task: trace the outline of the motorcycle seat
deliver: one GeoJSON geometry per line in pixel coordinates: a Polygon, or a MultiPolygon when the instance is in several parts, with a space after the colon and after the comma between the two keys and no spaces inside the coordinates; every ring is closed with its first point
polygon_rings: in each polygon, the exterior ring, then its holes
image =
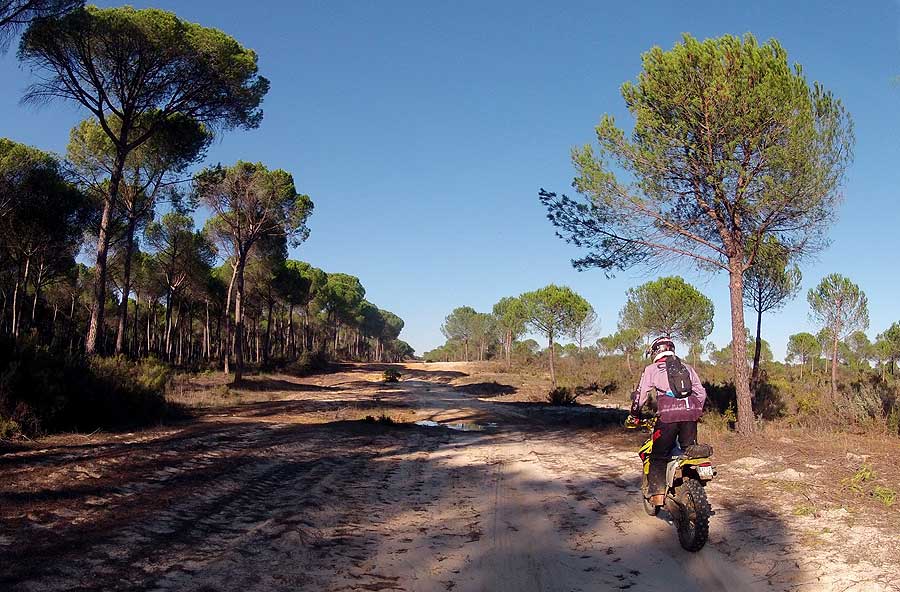
{"type": "Polygon", "coordinates": [[[684,451],[684,457],[689,459],[706,458],[713,455],[713,449],[711,445],[705,444],[694,444],[687,447],[684,451]]]}

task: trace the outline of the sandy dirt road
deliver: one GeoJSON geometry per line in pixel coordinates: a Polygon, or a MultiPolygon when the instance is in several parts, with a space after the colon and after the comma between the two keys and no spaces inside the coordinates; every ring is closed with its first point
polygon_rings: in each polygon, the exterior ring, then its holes
{"type": "Polygon", "coordinates": [[[805,572],[795,558],[791,536],[772,512],[748,502],[728,508],[716,503],[710,544],[698,554],[683,552],[668,521],[643,514],[638,489],[638,463],[633,450],[640,437],[603,424],[602,415],[572,422],[536,405],[491,402],[451,387],[448,383],[460,372],[421,365],[408,367],[401,384],[383,385],[377,367],[358,366],[313,379],[259,379],[257,388],[278,390],[278,400],[248,404],[178,427],[0,454],[0,590],[324,590],[487,591],[700,590],[832,590],[819,575],[805,572]],[[371,408],[444,424],[438,427],[396,426],[332,419],[349,407],[371,408]],[[442,426],[459,423],[484,429],[459,432],[442,426]]]}

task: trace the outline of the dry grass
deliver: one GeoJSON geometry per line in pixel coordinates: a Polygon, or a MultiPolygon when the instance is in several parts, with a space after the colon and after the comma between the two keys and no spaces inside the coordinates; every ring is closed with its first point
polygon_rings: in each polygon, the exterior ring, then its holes
{"type": "Polygon", "coordinates": [[[232,391],[228,384],[231,378],[219,372],[214,373],[192,374],[180,374],[173,378],[166,390],[165,397],[168,402],[180,405],[192,409],[212,408],[235,405],[245,401],[239,392],[232,391]]]}
{"type": "Polygon", "coordinates": [[[364,421],[368,418],[380,419],[382,423],[407,424],[420,419],[413,410],[390,404],[391,394],[397,388],[392,384],[384,384],[381,372],[361,373],[360,379],[350,384],[328,384],[328,379],[322,380],[278,374],[265,374],[247,377],[242,385],[237,387],[231,384],[231,377],[216,373],[180,374],[172,380],[166,393],[167,401],[200,412],[224,411],[237,418],[253,413],[253,403],[281,403],[285,407],[262,416],[256,416],[257,420],[276,422],[314,424],[354,421],[364,421]]]}
{"type": "Polygon", "coordinates": [[[874,522],[890,528],[900,528],[900,504],[896,504],[896,492],[900,490],[900,466],[895,462],[900,455],[900,439],[885,434],[855,434],[808,430],[789,426],[787,422],[763,422],[752,436],[743,437],[731,431],[710,429],[704,424],[700,430],[700,438],[714,446],[716,464],[725,464],[743,457],[756,457],[773,463],[765,471],[772,472],[793,469],[806,475],[805,481],[764,480],[766,487],[792,498],[799,515],[805,515],[810,506],[816,509],[845,507],[852,512],[868,514],[874,522]]]}

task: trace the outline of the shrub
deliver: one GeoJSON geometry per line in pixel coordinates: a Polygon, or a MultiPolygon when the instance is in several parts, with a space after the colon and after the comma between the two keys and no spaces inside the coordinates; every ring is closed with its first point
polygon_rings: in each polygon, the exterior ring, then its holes
{"type": "Polygon", "coordinates": [[[25,434],[34,435],[63,431],[87,431],[99,428],[111,429],[147,425],[159,421],[171,411],[164,399],[163,390],[171,375],[168,367],[153,359],[133,363],[122,357],[85,359],[27,344],[18,346],[8,339],[0,342],[0,417],[7,426],[14,424],[25,434]]]}
{"type": "Polygon", "coordinates": [[[814,516],[816,513],[816,508],[810,505],[804,504],[795,508],[793,512],[794,516],[800,516],[804,517],[809,516],[814,516]]]}
{"type": "Polygon", "coordinates": [[[9,439],[19,434],[20,430],[19,425],[14,421],[5,419],[0,415],[0,440],[5,439],[9,439]]]}
{"type": "Polygon", "coordinates": [[[718,433],[726,432],[734,429],[736,422],[736,414],[733,406],[729,404],[724,413],[721,413],[715,408],[705,411],[700,420],[702,424],[708,428],[711,432],[718,433]]]}
{"type": "Polygon", "coordinates": [[[551,405],[572,405],[576,403],[577,396],[570,388],[559,386],[548,392],[547,399],[551,405]]]}
{"type": "Polygon", "coordinates": [[[712,383],[704,382],[703,384],[707,393],[707,401],[705,405],[707,410],[715,410],[723,414],[727,408],[736,403],[736,392],[733,383],[712,383]]]}
{"type": "Polygon", "coordinates": [[[844,482],[849,488],[851,490],[857,493],[862,493],[864,484],[873,480],[874,480],[877,475],[870,465],[864,464],[848,479],[844,480],[844,482]]]}
{"type": "Polygon", "coordinates": [[[785,381],[764,379],[759,385],[754,395],[753,403],[753,407],[755,414],[767,420],[775,419],[784,415],[786,407],[782,393],[783,388],[787,386],[785,381]]]}
{"type": "Polygon", "coordinates": [[[397,369],[393,368],[389,368],[383,372],[383,378],[384,382],[389,383],[398,382],[402,375],[397,369]]]}
{"type": "Polygon", "coordinates": [[[394,425],[398,423],[393,418],[386,414],[387,413],[382,412],[379,416],[366,415],[363,421],[370,423],[374,423],[386,425],[394,425]]]}
{"type": "Polygon", "coordinates": [[[327,369],[329,365],[329,360],[326,354],[321,351],[313,352],[305,351],[298,359],[287,366],[287,371],[292,374],[301,377],[321,372],[327,369]]]}
{"type": "Polygon", "coordinates": [[[900,402],[895,402],[887,417],[886,422],[888,432],[895,435],[900,435],[900,402]]]}
{"type": "Polygon", "coordinates": [[[852,383],[845,389],[841,389],[843,395],[846,400],[846,404],[840,405],[840,410],[852,422],[859,424],[869,422],[873,419],[880,418],[884,411],[886,399],[893,394],[882,383],[860,380],[852,383]]]}
{"type": "Polygon", "coordinates": [[[821,395],[816,389],[806,389],[797,394],[794,398],[798,414],[805,416],[816,415],[822,406],[821,395]]]}
{"type": "Polygon", "coordinates": [[[886,506],[889,507],[894,504],[896,497],[896,492],[889,488],[877,485],[873,489],[872,495],[879,501],[886,506]]]}

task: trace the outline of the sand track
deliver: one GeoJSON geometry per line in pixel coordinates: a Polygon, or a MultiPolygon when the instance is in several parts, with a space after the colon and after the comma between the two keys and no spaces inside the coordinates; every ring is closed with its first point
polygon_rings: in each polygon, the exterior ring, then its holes
{"type": "Polygon", "coordinates": [[[279,400],[211,414],[192,424],[77,445],[69,443],[1,455],[0,588],[14,590],[391,590],[420,591],[758,590],[803,588],[803,577],[820,584],[814,574],[766,570],[736,561],[735,553],[752,550],[763,566],[791,559],[790,537],[778,519],[767,515],[764,527],[733,533],[734,519],[714,517],[711,545],[696,555],[680,549],[671,525],[641,511],[636,458],[619,430],[562,426],[522,406],[495,403],[449,387],[450,374],[416,366],[397,387],[379,384],[373,368],[362,366],[314,380],[280,379],[311,387],[290,389],[279,400]],[[309,421],[308,407],[375,399],[386,406],[414,410],[417,418],[497,426],[472,433],[441,428],[386,426],[355,421],[309,421]]]}

